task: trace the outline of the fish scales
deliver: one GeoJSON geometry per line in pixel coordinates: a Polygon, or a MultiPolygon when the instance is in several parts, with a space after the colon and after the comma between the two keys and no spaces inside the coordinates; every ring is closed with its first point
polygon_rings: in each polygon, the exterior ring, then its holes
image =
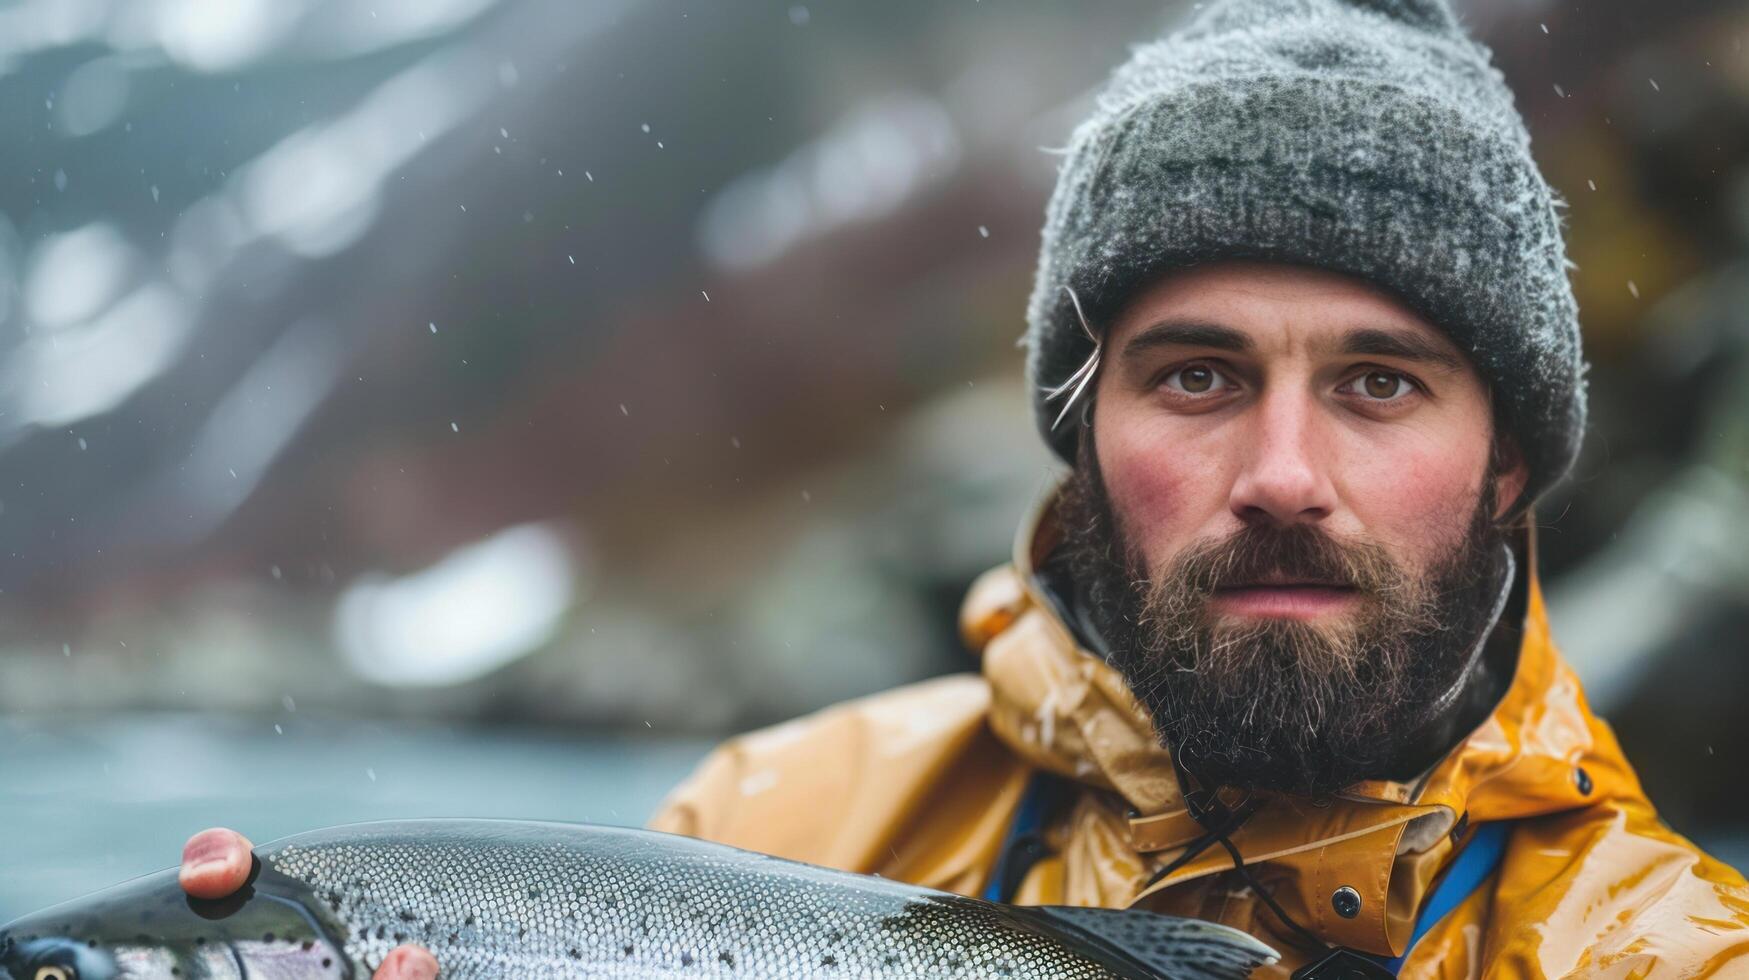
{"type": "Polygon", "coordinates": [[[605,830],[588,839],[534,842],[385,834],[380,840],[295,844],[267,856],[277,871],[308,882],[352,930],[344,951],[371,966],[404,941],[424,944],[442,955],[444,977],[457,980],[571,972],[588,977],[716,976],[959,977],[1044,977],[1097,980],[1121,976],[1003,915],[1000,907],[921,900],[913,888],[876,879],[857,879],[853,888],[820,877],[808,867],[677,838],[655,848],[605,830]]]}
{"type": "Polygon", "coordinates": [[[171,869],[0,926],[0,980],[363,980],[398,945],[417,942],[437,955],[443,980],[519,978],[880,978],[1003,978],[1007,980],[1132,980],[1237,978],[1276,958],[1276,952],[1246,934],[1214,924],[1144,912],[1006,906],[887,880],[811,866],[684,837],[631,829],[507,821],[427,820],[344,826],[292,837],[257,848],[250,881],[234,896],[212,901],[187,898],[171,869]]]}

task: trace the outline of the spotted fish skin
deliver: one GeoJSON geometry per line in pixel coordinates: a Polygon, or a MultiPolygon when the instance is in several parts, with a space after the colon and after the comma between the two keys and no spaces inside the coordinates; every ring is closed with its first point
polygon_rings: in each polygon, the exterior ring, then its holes
{"type": "MultiPolygon", "coordinates": [[[[591,978],[1005,978],[1009,980],[1244,977],[1274,952],[1241,933],[1210,924],[1138,912],[1036,910],[999,905],[877,878],[828,870],[683,837],[631,829],[503,821],[435,820],[352,825],[293,837],[258,848],[258,885],[278,901],[302,903],[309,910],[309,936],[284,928],[274,973],[249,962],[247,977],[367,976],[394,946],[418,942],[438,956],[443,980],[520,977],[591,978]]],[[[19,936],[17,923],[0,933],[0,950],[19,936]]],[[[35,980],[1,956],[15,980],[35,980]]],[[[220,976],[191,965],[180,977],[220,976]]],[[[138,980],[171,974],[129,971],[138,980]]]]}

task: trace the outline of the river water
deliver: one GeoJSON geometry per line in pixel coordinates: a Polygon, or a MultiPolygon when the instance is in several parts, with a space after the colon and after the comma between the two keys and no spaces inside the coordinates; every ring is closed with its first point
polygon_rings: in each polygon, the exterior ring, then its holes
{"type": "Polygon", "coordinates": [[[268,721],[188,715],[155,715],[55,720],[0,719],[0,921],[174,864],[187,835],[214,824],[234,827],[258,842],[334,824],[365,820],[449,816],[543,819],[630,825],[641,824],[669,788],[686,774],[709,747],[707,742],[667,738],[582,736],[498,729],[360,723],[291,713],[268,721]]]}

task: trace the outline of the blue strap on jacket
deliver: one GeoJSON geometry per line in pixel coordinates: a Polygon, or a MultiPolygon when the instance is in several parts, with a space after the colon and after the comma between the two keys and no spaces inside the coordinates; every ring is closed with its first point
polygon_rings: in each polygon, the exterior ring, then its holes
{"type": "Polygon", "coordinates": [[[1380,962],[1394,974],[1400,970],[1405,959],[1422,937],[1446,915],[1461,904],[1494,873],[1503,859],[1513,821],[1498,821],[1478,824],[1470,839],[1422,907],[1409,943],[1402,956],[1388,959],[1380,958],[1380,962]]]}
{"type": "Polygon", "coordinates": [[[1038,833],[1043,824],[1045,812],[1046,778],[1042,773],[1035,773],[1031,778],[1018,807],[1014,818],[998,853],[998,857],[983,894],[985,900],[999,903],[1012,897],[1005,892],[1018,886],[1017,874],[1014,863],[1020,852],[1022,842],[1038,833]]]}

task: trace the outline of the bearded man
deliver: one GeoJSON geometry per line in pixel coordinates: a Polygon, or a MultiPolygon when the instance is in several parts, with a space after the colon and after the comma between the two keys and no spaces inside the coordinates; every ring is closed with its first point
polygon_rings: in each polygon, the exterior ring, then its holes
{"type": "Polygon", "coordinates": [[[818,863],[1022,903],[1144,908],[1219,921],[1256,934],[1285,954],[1265,975],[1529,976],[1749,976],[1749,884],[1660,822],[1607,725],[1595,717],[1550,637],[1536,576],[1534,502],[1571,468],[1585,423],[1583,363],[1556,196],[1540,174],[1502,76],[1441,0],[1224,0],[1169,38],[1134,50],[1073,136],[1048,208],[1027,333],[1034,414],[1046,442],[1072,468],[1022,525],[1011,561],[976,582],[962,607],[961,627],[983,670],[864,699],[727,743],[671,796],[652,826],[818,863]]]}
{"type": "MultiPolygon", "coordinates": [[[[722,745],[667,799],[651,826],[786,857],[1015,903],[1144,908],[1235,925],[1283,951],[1264,976],[1749,976],[1749,884],[1663,824],[1551,640],[1536,576],[1534,502],[1572,466],[1585,421],[1583,364],[1558,210],[1500,74],[1441,0],[1222,0],[1173,36],[1135,50],[1072,138],[1047,215],[1026,337],[1038,428],[1070,470],[1022,523],[1011,561],[979,578],[963,604],[960,628],[983,668],[855,701],[722,745]]],[[[227,892],[249,867],[245,844],[225,831],[191,840],[184,880],[197,894],[227,892]]],[[[430,957],[406,950],[378,975],[430,976],[430,957]]]]}

